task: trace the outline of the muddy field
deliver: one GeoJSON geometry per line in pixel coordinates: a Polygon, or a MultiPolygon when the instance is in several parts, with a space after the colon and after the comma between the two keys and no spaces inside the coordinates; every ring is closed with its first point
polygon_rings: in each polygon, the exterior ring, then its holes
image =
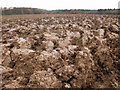
{"type": "Polygon", "coordinates": [[[2,25],[2,30],[0,30],[2,35],[2,39],[0,39],[0,50],[2,58],[0,58],[0,71],[2,71],[2,87],[7,88],[120,88],[120,30],[120,26],[118,20],[119,16],[95,15],[21,15],[17,16],[3,16],[2,25]]]}

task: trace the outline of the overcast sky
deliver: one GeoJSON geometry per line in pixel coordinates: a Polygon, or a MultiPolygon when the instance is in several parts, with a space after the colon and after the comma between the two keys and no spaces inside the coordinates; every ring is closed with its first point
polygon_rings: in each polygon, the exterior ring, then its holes
{"type": "Polygon", "coordinates": [[[0,5],[3,7],[27,7],[38,8],[50,10],[63,9],[105,9],[112,8],[110,9],[116,8],[117,10],[118,6],[118,3],[120,0],[0,0],[0,5]]]}

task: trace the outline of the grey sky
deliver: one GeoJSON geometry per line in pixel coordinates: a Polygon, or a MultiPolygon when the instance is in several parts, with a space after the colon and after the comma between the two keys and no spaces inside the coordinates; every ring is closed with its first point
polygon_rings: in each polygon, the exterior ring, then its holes
{"type": "Polygon", "coordinates": [[[38,8],[50,10],[61,9],[105,9],[112,8],[110,9],[117,8],[118,8],[118,4],[119,0],[0,0],[0,3],[1,7],[29,7],[38,8]]]}

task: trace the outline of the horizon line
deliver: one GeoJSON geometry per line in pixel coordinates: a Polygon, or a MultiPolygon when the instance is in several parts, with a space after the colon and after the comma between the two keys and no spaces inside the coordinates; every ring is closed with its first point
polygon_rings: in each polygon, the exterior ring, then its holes
{"type": "MultiPolygon", "coordinates": [[[[1,8],[5,8],[9,9],[12,8],[10,9],[17,8],[33,8],[37,9],[41,9],[43,8],[30,7],[0,7],[1,8]]],[[[83,10],[101,10],[99,9],[104,10],[107,9],[105,10],[112,9],[120,9],[120,8],[106,8],[102,9],[101,8],[97,9],[80,9],[83,10]]],[[[63,8],[65,9],[51,9],[54,10],[80,10],[78,9],[72,9],[74,8],[69,9],[63,8]]],[[[48,10],[51,11],[49,9],[42,9],[44,10],[48,10]]]]}

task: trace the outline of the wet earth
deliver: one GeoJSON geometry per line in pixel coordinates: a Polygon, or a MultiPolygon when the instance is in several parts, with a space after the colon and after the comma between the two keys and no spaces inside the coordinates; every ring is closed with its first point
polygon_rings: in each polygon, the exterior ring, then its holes
{"type": "Polygon", "coordinates": [[[2,87],[5,88],[120,88],[120,27],[118,19],[118,16],[98,15],[33,15],[35,16],[23,15],[19,16],[3,16],[2,25],[2,30],[0,30],[2,37],[0,40],[0,49],[1,53],[0,64],[0,69],[2,76],[2,87]]]}

